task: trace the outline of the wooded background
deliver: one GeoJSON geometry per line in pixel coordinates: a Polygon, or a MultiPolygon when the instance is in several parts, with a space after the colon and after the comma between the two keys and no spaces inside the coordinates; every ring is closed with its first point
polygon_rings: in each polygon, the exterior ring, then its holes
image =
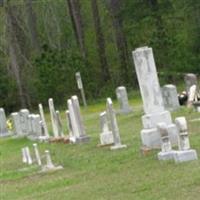
{"type": "Polygon", "coordinates": [[[169,79],[178,80],[184,78],[176,72],[183,73],[187,72],[200,73],[200,0],[0,0],[0,106],[5,108],[8,112],[15,111],[19,108],[34,108],[40,102],[46,105],[49,97],[52,97],[57,105],[65,105],[67,99],[72,95],[77,93],[77,87],[75,79],[75,72],[80,71],[82,76],[87,98],[90,100],[114,95],[115,88],[120,85],[125,85],[128,89],[133,89],[137,88],[137,81],[131,54],[135,48],[143,46],[149,46],[153,48],[156,63],[158,71],[164,73],[169,79]]]}

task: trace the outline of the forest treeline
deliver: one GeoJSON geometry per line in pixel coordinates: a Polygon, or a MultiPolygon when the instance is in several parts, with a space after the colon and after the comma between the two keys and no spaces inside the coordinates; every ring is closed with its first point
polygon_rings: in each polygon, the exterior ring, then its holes
{"type": "Polygon", "coordinates": [[[200,0],[0,0],[0,106],[5,108],[9,111],[14,111],[21,107],[35,108],[39,102],[46,104],[49,97],[54,98],[55,103],[61,105],[65,105],[67,98],[78,92],[75,77],[75,72],[80,71],[83,79],[87,99],[95,99],[113,95],[116,87],[120,85],[124,85],[129,88],[137,88],[137,82],[131,53],[135,48],[143,46],[149,46],[153,48],[157,67],[159,72],[163,72],[171,78],[176,80],[178,76],[177,72],[182,73],[187,72],[200,73],[200,0]]]}

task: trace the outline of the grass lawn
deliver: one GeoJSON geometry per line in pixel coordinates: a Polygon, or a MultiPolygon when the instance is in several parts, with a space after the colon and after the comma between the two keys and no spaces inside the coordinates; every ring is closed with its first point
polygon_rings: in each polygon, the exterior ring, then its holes
{"type": "MultiPolygon", "coordinates": [[[[41,174],[36,166],[28,167],[22,163],[21,152],[21,148],[27,145],[33,150],[32,146],[32,142],[26,139],[14,139],[10,138],[4,139],[0,139],[0,200],[53,200],[57,199],[84,200],[135,200],[139,199],[164,200],[168,199],[171,200],[195,200],[200,199],[200,168],[199,161],[194,161],[176,165],[173,161],[161,162],[157,161],[157,151],[153,151],[147,156],[142,156],[140,150],[141,145],[140,136],[140,130],[142,129],[141,118],[143,113],[141,100],[131,98],[130,103],[134,110],[134,112],[128,115],[119,115],[117,116],[122,142],[123,144],[127,144],[128,148],[115,151],[110,151],[109,147],[102,148],[98,147],[100,130],[99,125],[99,113],[105,110],[105,102],[90,106],[86,109],[82,109],[82,112],[87,132],[91,137],[91,141],[87,144],[77,145],[56,143],[58,144],[39,143],[38,146],[42,154],[45,149],[49,149],[54,163],[61,165],[65,168],[60,171],[41,174]]],[[[186,116],[189,128],[191,147],[197,150],[197,152],[200,156],[200,122],[191,122],[190,120],[200,117],[199,113],[194,112],[182,107],[179,111],[172,113],[173,117],[180,116],[186,116]]],[[[64,110],[63,108],[62,116],[65,132],[67,135],[64,110]]],[[[47,112],[48,124],[50,128],[50,118],[47,112]]],[[[115,102],[115,108],[119,107],[115,102]]]]}

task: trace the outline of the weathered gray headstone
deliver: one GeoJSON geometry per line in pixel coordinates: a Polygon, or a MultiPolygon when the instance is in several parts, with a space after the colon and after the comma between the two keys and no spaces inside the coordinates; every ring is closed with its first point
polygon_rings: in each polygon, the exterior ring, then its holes
{"type": "Polygon", "coordinates": [[[72,124],[71,122],[69,110],[66,110],[66,114],[67,126],[69,135],[69,139],[72,138],[73,138],[72,124]]]}
{"type": "Polygon", "coordinates": [[[46,160],[46,167],[50,169],[50,168],[54,168],[55,167],[53,163],[52,162],[51,158],[50,153],[47,149],[45,152],[46,160]]]}
{"type": "Polygon", "coordinates": [[[33,129],[36,136],[38,137],[42,136],[42,131],[41,122],[40,124],[41,120],[40,115],[39,114],[35,114],[33,117],[33,129]]]}
{"type": "Polygon", "coordinates": [[[77,121],[74,110],[72,103],[72,101],[70,98],[67,102],[68,105],[69,115],[70,120],[69,121],[71,124],[71,129],[72,131],[70,136],[69,139],[72,143],[76,143],[76,138],[80,137],[79,136],[79,130],[77,121]]]}
{"type": "Polygon", "coordinates": [[[13,127],[13,131],[16,136],[22,136],[22,132],[21,128],[20,117],[19,113],[15,112],[16,113],[12,113],[11,116],[13,127]]]}
{"type": "Polygon", "coordinates": [[[180,106],[178,99],[178,96],[176,86],[175,86],[171,84],[166,84],[168,85],[164,85],[162,89],[162,94],[164,102],[164,106],[166,110],[172,111],[177,110],[180,106]]]}
{"type": "Polygon", "coordinates": [[[49,108],[50,112],[51,120],[53,131],[54,137],[59,137],[59,133],[57,119],[56,111],[55,110],[53,100],[51,97],[48,102],[49,102],[49,108]]]}
{"type": "Polygon", "coordinates": [[[29,131],[28,138],[32,140],[39,140],[44,141],[42,140],[47,140],[48,138],[47,139],[45,135],[44,137],[42,130],[42,126],[41,119],[39,114],[31,114],[31,116],[30,114],[28,118],[29,120],[29,131]]]}
{"type": "Polygon", "coordinates": [[[9,135],[7,128],[6,117],[5,112],[3,108],[0,108],[0,137],[4,137],[9,135]]]}
{"type": "Polygon", "coordinates": [[[49,134],[46,122],[43,108],[42,104],[39,104],[39,110],[42,122],[42,126],[44,131],[44,135],[48,138],[49,138],[49,134]]]}
{"type": "Polygon", "coordinates": [[[78,132],[77,136],[78,136],[76,139],[77,142],[87,142],[89,141],[89,137],[90,136],[86,135],[85,130],[84,123],[83,125],[83,120],[81,115],[79,103],[78,98],[77,96],[72,96],[71,99],[73,110],[75,117],[76,123],[78,128],[78,132]]]}
{"type": "Polygon", "coordinates": [[[178,163],[192,160],[196,160],[198,159],[196,150],[192,149],[190,149],[190,145],[188,133],[187,123],[185,117],[179,117],[175,119],[175,122],[178,130],[179,136],[179,141],[178,139],[179,145],[179,151],[176,151],[175,156],[174,154],[174,159],[176,163],[178,163]]]}
{"type": "Polygon", "coordinates": [[[194,102],[198,102],[197,95],[197,86],[196,85],[192,85],[189,89],[188,94],[187,107],[191,107],[192,106],[194,102]]]}
{"type": "Polygon", "coordinates": [[[115,111],[114,111],[112,102],[111,98],[107,98],[107,105],[106,103],[107,111],[106,111],[109,121],[110,119],[111,129],[111,130],[113,134],[114,144],[115,145],[111,146],[111,150],[122,149],[120,148],[125,148],[128,146],[121,144],[121,140],[119,132],[118,124],[117,123],[115,111]]]}
{"type": "Polygon", "coordinates": [[[158,153],[158,159],[161,160],[169,160],[174,158],[174,153],[176,152],[172,150],[171,141],[170,143],[169,137],[167,125],[164,123],[158,123],[157,126],[157,128],[160,134],[161,138],[161,152],[158,153]]]}
{"type": "Polygon", "coordinates": [[[145,114],[142,118],[143,126],[144,129],[141,132],[141,137],[143,145],[149,148],[160,148],[161,146],[160,135],[157,129],[157,124],[164,121],[167,125],[169,130],[169,136],[171,144],[177,144],[177,131],[175,126],[172,122],[170,112],[165,110],[161,91],[159,83],[155,64],[153,54],[152,48],[144,47],[139,48],[132,52],[137,76],[140,88],[140,90],[143,102],[143,106],[145,114]]]}
{"type": "Polygon", "coordinates": [[[60,113],[57,109],[56,113],[57,119],[58,128],[59,136],[64,137],[63,128],[60,116],[60,113]]]}
{"type": "Polygon", "coordinates": [[[100,125],[101,129],[100,140],[100,144],[102,145],[106,145],[113,144],[114,142],[113,135],[111,131],[109,130],[109,126],[107,118],[107,115],[105,111],[101,113],[100,114],[100,125]]]}
{"type": "Polygon", "coordinates": [[[86,101],[85,94],[83,86],[80,72],[76,72],[76,75],[75,73],[78,88],[81,92],[81,94],[84,106],[86,107],[87,105],[86,101]]]}
{"type": "Polygon", "coordinates": [[[125,114],[127,114],[131,112],[132,110],[129,105],[127,93],[126,88],[123,86],[121,86],[117,88],[116,91],[116,95],[118,100],[120,104],[120,111],[118,112],[125,114]]]}
{"type": "Polygon", "coordinates": [[[28,118],[29,114],[30,114],[28,109],[21,109],[19,112],[20,119],[21,131],[22,136],[27,136],[28,134],[29,126],[28,122],[28,118]]]}
{"type": "Polygon", "coordinates": [[[186,92],[189,93],[190,88],[192,85],[196,85],[197,87],[198,83],[197,80],[197,76],[195,74],[189,73],[184,76],[184,80],[186,85],[186,92]]]}
{"type": "Polygon", "coordinates": [[[28,135],[33,135],[33,129],[32,125],[33,123],[32,122],[33,118],[33,114],[29,114],[28,117],[28,135]]]}
{"type": "Polygon", "coordinates": [[[85,128],[83,124],[83,121],[81,116],[79,102],[77,96],[72,96],[71,99],[68,100],[69,120],[71,125],[72,133],[72,135],[70,137],[70,141],[74,143],[87,142],[89,141],[89,136],[87,136],[85,132],[85,128]]]}

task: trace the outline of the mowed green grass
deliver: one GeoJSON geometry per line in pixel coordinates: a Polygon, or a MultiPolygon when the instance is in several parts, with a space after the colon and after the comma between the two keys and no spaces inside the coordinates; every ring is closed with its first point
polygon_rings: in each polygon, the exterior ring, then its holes
{"type": "MultiPolygon", "coordinates": [[[[40,169],[35,166],[30,167],[22,164],[21,157],[21,148],[27,145],[32,149],[32,142],[26,139],[15,139],[9,138],[0,140],[0,157],[1,161],[0,186],[0,200],[19,200],[53,200],[57,199],[84,200],[133,200],[142,199],[155,200],[160,199],[164,200],[168,199],[193,200],[200,199],[200,165],[199,161],[194,161],[176,165],[173,161],[161,162],[157,160],[157,150],[153,151],[147,156],[143,156],[140,151],[141,144],[140,135],[140,130],[142,129],[141,118],[143,113],[142,108],[142,103],[140,99],[131,99],[130,103],[133,108],[134,112],[128,115],[117,115],[121,138],[123,144],[127,144],[128,148],[114,151],[112,151],[107,147],[98,147],[100,130],[99,125],[99,113],[105,110],[105,102],[90,106],[86,109],[82,109],[82,113],[87,134],[91,136],[90,143],[77,145],[57,143],[58,144],[39,143],[38,146],[41,153],[46,149],[50,150],[53,162],[64,167],[64,170],[48,173],[39,173],[40,169]]],[[[191,147],[197,150],[197,152],[200,156],[200,122],[191,122],[190,120],[200,117],[199,113],[194,112],[182,107],[179,111],[172,113],[174,119],[177,116],[186,116],[189,128],[191,147]]],[[[63,108],[62,116],[65,132],[67,135],[64,109],[63,108]]],[[[50,118],[47,112],[48,124],[50,128],[50,118]]],[[[118,108],[116,101],[115,108],[118,108]]]]}

